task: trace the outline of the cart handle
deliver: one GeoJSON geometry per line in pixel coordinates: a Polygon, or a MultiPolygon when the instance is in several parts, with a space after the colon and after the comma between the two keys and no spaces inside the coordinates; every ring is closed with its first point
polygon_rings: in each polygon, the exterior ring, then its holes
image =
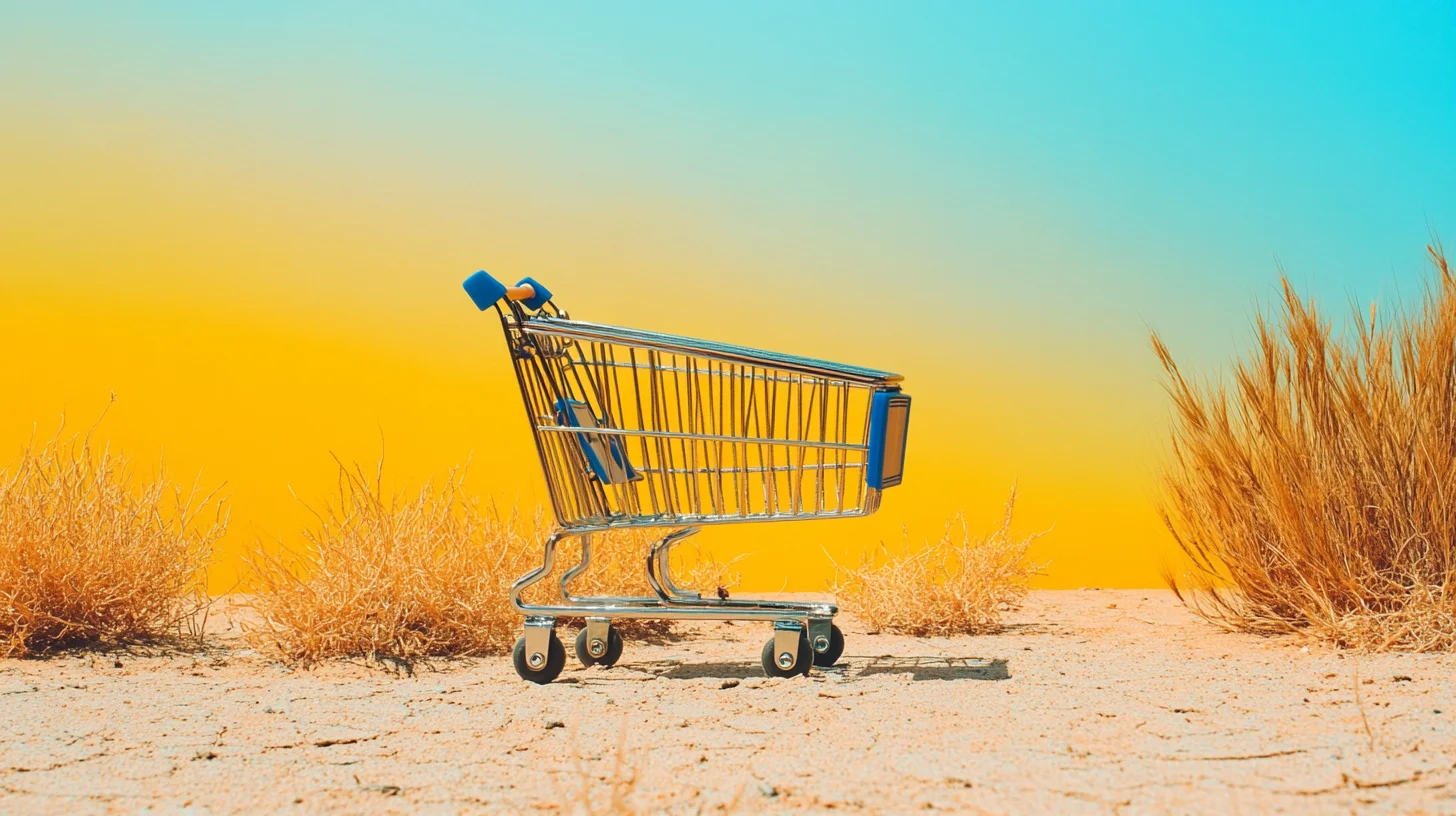
{"type": "Polygon", "coordinates": [[[477,307],[483,311],[494,305],[503,298],[521,303],[532,310],[540,310],[552,297],[552,293],[544,286],[530,277],[523,278],[516,286],[506,286],[483,270],[474,273],[463,282],[463,287],[477,307]]]}

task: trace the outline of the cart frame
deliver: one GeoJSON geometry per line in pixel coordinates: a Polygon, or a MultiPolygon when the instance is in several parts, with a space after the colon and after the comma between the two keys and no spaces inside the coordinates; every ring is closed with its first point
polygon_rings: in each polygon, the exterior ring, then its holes
{"type": "Polygon", "coordinates": [[[494,307],[499,317],[559,529],[545,541],[542,564],[516,581],[510,592],[511,605],[525,616],[525,632],[516,649],[516,668],[525,679],[549,683],[564,664],[564,649],[553,644],[557,617],[581,617],[587,621],[576,646],[583,663],[614,663],[612,619],[761,620],[774,622],[774,638],[764,647],[764,669],[771,674],[807,673],[809,663],[832,664],[844,646],[833,603],[707,597],[675,586],[669,573],[672,548],[708,525],[866,516],[878,510],[883,490],[901,482],[910,399],[900,391],[900,374],[684,337],[576,321],[557,308],[548,289],[528,277],[512,288],[479,271],[464,283],[480,310],[494,307]],[[578,597],[570,592],[570,582],[590,567],[594,534],[623,528],[663,528],[667,532],[647,550],[645,576],[656,597],[578,597]],[[571,537],[580,540],[581,559],[559,577],[560,603],[527,603],[521,594],[553,572],[557,546],[571,537]]]}

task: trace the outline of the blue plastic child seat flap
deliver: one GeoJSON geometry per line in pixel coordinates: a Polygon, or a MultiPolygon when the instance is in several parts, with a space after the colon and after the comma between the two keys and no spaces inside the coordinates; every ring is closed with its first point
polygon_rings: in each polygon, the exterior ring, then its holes
{"type": "MultiPolygon", "coordinates": [[[[634,481],[640,477],[631,466],[622,452],[616,439],[599,434],[578,433],[577,438],[589,466],[602,484],[618,484],[634,481]]],[[[601,427],[587,403],[559,398],[554,405],[558,421],[569,427],[592,429],[601,427]]]]}
{"type": "Polygon", "coordinates": [[[871,398],[869,440],[866,467],[866,478],[868,486],[873,489],[883,489],[898,485],[902,482],[911,398],[897,390],[877,391],[871,398]]]}
{"type": "Polygon", "coordinates": [[[525,277],[517,285],[530,284],[536,293],[534,297],[520,301],[522,304],[534,311],[542,308],[546,303],[552,299],[552,295],[551,291],[534,279],[530,277],[525,277]]]}
{"type": "Polygon", "coordinates": [[[479,310],[483,311],[491,307],[505,295],[506,287],[483,270],[474,273],[463,282],[463,287],[479,310]]]}

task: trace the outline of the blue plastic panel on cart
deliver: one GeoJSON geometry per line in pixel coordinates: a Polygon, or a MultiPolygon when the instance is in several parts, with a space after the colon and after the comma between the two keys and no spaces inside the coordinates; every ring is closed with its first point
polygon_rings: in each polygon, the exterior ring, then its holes
{"type": "MultiPolygon", "coordinates": [[[[607,484],[618,484],[634,481],[640,477],[623,455],[616,439],[598,434],[581,433],[576,435],[589,466],[600,482],[607,484]]],[[[569,427],[592,429],[601,427],[589,406],[583,402],[558,399],[555,405],[558,421],[569,427]]]]}
{"type": "Polygon", "coordinates": [[[869,488],[882,489],[898,485],[902,482],[911,398],[898,391],[877,391],[872,397],[866,471],[866,478],[869,488]]]}

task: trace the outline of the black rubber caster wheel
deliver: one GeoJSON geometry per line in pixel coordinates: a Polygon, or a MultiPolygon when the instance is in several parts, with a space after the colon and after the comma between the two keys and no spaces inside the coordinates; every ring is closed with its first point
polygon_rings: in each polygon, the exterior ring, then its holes
{"type": "Polygon", "coordinates": [[[781,668],[776,661],[775,646],[775,641],[771,638],[762,649],[761,660],[765,673],[770,677],[789,677],[807,675],[813,662],[813,652],[806,634],[801,632],[798,647],[797,659],[793,667],[789,669],[781,668]]]}
{"type": "Polygon", "coordinates": [[[605,653],[598,657],[590,655],[588,639],[588,630],[584,628],[579,631],[575,641],[575,651],[578,659],[586,668],[597,664],[604,667],[612,667],[620,659],[624,646],[622,638],[614,627],[609,627],[605,653]]]}
{"type": "Polygon", "coordinates": [[[815,652],[813,656],[813,665],[820,667],[830,667],[836,664],[838,660],[842,655],[845,647],[845,637],[837,625],[832,625],[829,646],[824,652],[815,652]]]}
{"type": "Polygon", "coordinates": [[[526,641],[524,637],[519,638],[513,650],[513,662],[518,675],[523,679],[538,684],[548,684],[558,677],[564,668],[566,661],[565,648],[553,630],[550,636],[545,664],[538,668],[532,669],[527,662],[526,641]]]}

